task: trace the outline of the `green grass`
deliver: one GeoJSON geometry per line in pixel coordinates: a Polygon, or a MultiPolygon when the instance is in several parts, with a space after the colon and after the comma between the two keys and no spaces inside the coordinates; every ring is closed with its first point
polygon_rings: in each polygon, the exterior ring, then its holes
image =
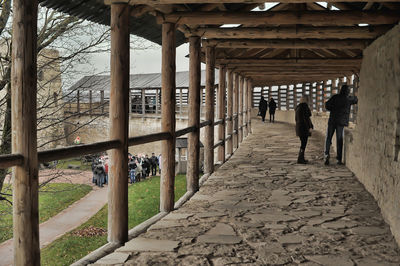
{"type": "Polygon", "coordinates": [[[80,167],[79,170],[90,170],[91,172],[91,164],[89,163],[82,163],[82,161],[78,159],[69,159],[67,160],[59,160],[57,163],[56,169],[68,169],[68,167],[69,165],[78,166],[80,167]]]}
{"type": "MultiPolygon", "coordinates": [[[[39,218],[41,223],[60,212],[76,201],[83,197],[93,188],[87,185],[67,184],[55,183],[53,184],[48,184],[41,188],[39,194],[39,218]]],[[[0,243],[8,239],[12,238],[13,225],[12,216],[12,206],[4,201],[0,201],[0,243]]],[[[5,188],[5,192],[10,189],[5,188]]],[[[7,198],[11,201],[11,196],[7,198]]]]}
{"type": "MultiPolygon", "coordinates": [[[[83,237],[74,235],[73,233],[91,226],[107,229],[107,222],[108,208],[107,205],[85,223],[75,230],[66,234],[42,250],[41,255],[41,265],[69,265],[74,262],[90,253],[90,252],[107,243],[107,235],[99,236],[83,237]]],[[[160,178],[156,177],[129,186],[128,194],[129,218],[129,227],[130,229],[155,215],[159,212],[160,178]]],[[[186,176],[182,175],[178,175],[175,180],[175,202],[186,192],[186,176]]]]}

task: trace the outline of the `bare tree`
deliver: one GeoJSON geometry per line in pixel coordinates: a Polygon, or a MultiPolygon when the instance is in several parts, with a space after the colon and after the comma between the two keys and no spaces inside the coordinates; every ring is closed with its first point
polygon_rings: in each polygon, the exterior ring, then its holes
{"type": "MultiPolygon", "coordinates": [[[[39,8],[37,45],[38,59],[38,107],[37,111],[38,129],[38,135],[45,135],[39,142],[39,149],[47,147],[52,143],[56,143],[66,138],[64,130],[60,130],[69,118],[75,114],[64,115],[64,109],[68,99],[75,94],[78,89],[65,91],[65,88],[70,86],[77,76],[94,75],[94,68],[84,69],[75,67],[78,65],[87,64],[93,54],[109,52],[110,48],[109,31],[108,27],[86,21],[46,8],[39,8]],[[59,91],[48,89],[51,87],[58,87],[59,91]],[[41,134],[41,132],[53,132],[50,134],[41,134]]],[[[11,94],[10,90],[11,58],[11,27],[10,22],[12,14],[11,0],[2,0],[0,4],[1,13],[0,18],[0,96],[0,119],[3,123],[0,126],[1,139],[0,154],[9,154],[11,150],[11,94]]],[[[145,49],[150,48],[134,37],[130,45],[136,49],[145,49]]],[[[3,191],[3,186],[7,173],[7,169],[0,169],[0,196],[3,191]]],[[[81,123],[81,127],[95,120],[98,116],[81,123]]]]}

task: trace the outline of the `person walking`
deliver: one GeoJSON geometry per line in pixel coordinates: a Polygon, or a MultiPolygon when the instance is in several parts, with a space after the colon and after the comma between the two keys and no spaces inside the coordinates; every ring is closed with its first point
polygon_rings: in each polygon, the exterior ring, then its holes
{"type": "Polygon", "coordinates": [[[300,138],[301,144],[299,153],[297,163],[302,164],[307,164],[308,162],[304,156],[308,138],[311,134],[312,129],[314,128],[310,118],[312,115],[308,105],[309,98],[306,96],[302,96],[299,104],[296,108],[295,111],[296,131],[296,135],[300,138]]]}
{"type": "Polygon", "coordinates": [[[272,97],[271,96],[269,103],[268,102],[269,110],[270,118],[270,122],[274,123],[275,117],[275,111],[277,106],[276,103],[272,97]]]}
{"type": "Polygon", "coordinates": [[[265,118],[268,107],[268,103],[267,102],[264,98],[262,95],[259,103],[259,113],[262,119],[262,122],[265,123],[265,118]]]}
{"type": "Polygon", "coordinates": [[[341,89],[339,94],[334,95],[325,103],[325,107],[330,113],[328,124],[325,146],[324,159],[325,157],[325,165],[329,165],[330,153],[330,148],[333,135],[336,131],[337,151],[337,156],[336,158],[339,165],[343,164],[342,161],[343,139],[344,133],[344,127],[349,125],[349,121],[350,109],[352,104],[357,104],[358,100],[357,96],[349,96],[350,91],[348,85],[342,85],[341,89]]]}
{"type": "Polygon", "coordinates": [[[152,153],[152,155],[150,159],[151,166],[151,170],[152,176],[155,176],[157,174],[157,170],[158,160],[156,156],[155,157],[155,153],[152,153]]]}

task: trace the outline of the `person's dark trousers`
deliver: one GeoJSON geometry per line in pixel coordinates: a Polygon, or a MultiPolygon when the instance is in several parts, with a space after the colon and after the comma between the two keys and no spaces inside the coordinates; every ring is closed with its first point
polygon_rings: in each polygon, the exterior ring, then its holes
{"type": "Polygon", "coordinates": [[[270,114],[270,122],[274,122],[274,119],[275,115],[274,114],[270,114]]]}
{"type": "Polygon", "coordinates": [[[155,164],[156,165],[152,165],[151,168],[152,176],[155,176],[157,173],[157,165],[155,164]]]}
{"type": "Polygon", "coordinates": [[[266,114],[265,113],[261,113],[262,121],[265,122],[265,118],[266,114]]]}
{"type": "Polygon", "coordinates": [[[301,145],[300,149],[304,151],[305,151],[308,140],[308,136],[302,136],[304,137],[300,137],[301,145]]]}
{"type": "Polygon", "coordinates": [[[332,138],[336,130],[337,151],[337,159],[340,163],[342,160],[343,141],[344,133],[344,126],[338,125],[332,123],[328,123],[327,133],[326,137],[325,148],[325,156],[329,156],[330,151],[330,147],[332,143],[332,138]]]}

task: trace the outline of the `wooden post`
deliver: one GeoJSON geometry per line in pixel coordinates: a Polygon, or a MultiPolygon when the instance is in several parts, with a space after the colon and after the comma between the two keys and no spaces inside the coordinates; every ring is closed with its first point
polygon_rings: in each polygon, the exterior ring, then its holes
{"type": "Polygon", "coordinates": [[[215,47],[207,46],[206,49],[206,84],[205,115],[206,121],[212,121],[211,125],[205,126],[205,134],[204,157],[204,174],[211,174],[214,170],[214,108],[214,97],[215,75],[215,47]]]}
{"type": "Polygon", "coordinates": [[[234,138],[234,147],[237,149],[239,145],[239,140],[238,135],[239,129],[238,122],[239,104],[239,95],[238,97],[239,89],[239,74],[235,73],[234,74],[234,114],[236,115],[234,123],[234,131],[235,129],[234,138]]]}
{"type": "Polygon", "coordinates": [[[245,126],[243,130],[243,134],[245,138],[246,137],[248,136],[248,78],[245,78],[244,80],[243,95],[244,93],[243,106],[243,114],[244,112],[243,120],[243,124],[245,124],[245,126]]]}
{"type": "Polygon", "coordinates": [[[104,113],[105,108],[104,107],[104,90],[100,91],[100,97],[101,111],[102,116],[104,113]]]}
{"type": "Polygon", "coordinates": [[[227,74],[227,120],[228,118],[227,125],[227,134],[231,137],[227,140],[226,144],[227,154],[232,155],[233,151],[233,73],[231,69],[228,69],[227,74]]]}
{"type": "Polygon", "coordinates": [[[77,93],[77,113],[80,114],[80,91],[78,88],[77,93]]]}
{"type": "Polygon", "coordinates": [[[183,105],[182,103],[183,99],[182,94],[183,90],[184,89],[180,88],[179,93],[179,109],[180,119],[182,119],[182,113],[183,105]]]}
{"type": "Polygon", "coordinates": [[[110,112],[109,116],[110,122],[110,139],[119,140],[122,145],[120,148],[111,150],[110,155],[109,181],[108,196],[108,242],[125,243],[128,239],[128,185],[127,181],[128,163],[128,140],[129,118],[128,110],[129,102],[129,71],[130,67],[129,62],[130,40],[129,30],[130,6],[127,4],[111,4],[111,80],[110,103],[110,112]]]}
{"type": "Polygon", "coordinates": [[[162,132],[169,132],[172,137],[171,139],[162,141],[162,167],[160,187],[160,212],[168,212],[174,210],[174,190],[175,168],[175,144],[176,140],[175,135],[175,129],[176,123],[175,118],[176,96],[176,42],[175,23],[163,23],[162,26],[162,102],[161,107],[162,111],[161,128],[162,132]]]}
{"type": "Polygon", "coordinates": [[[156,116],[159,112],[159,89],[156,89],[156,102],[155,100],[156,106],[156,116]]]}
{"type": "Polygon", "coordinates": [[[269,87],[271,86],[267,87],[267,101],[268,103],[271,96],[271,87],[269,87]]]}
{"type": "Polygon", "coordinates": [[[145,89],[142,88],[141,91],[141,97],[142,107],[141,105],[142,109],[141,107],[142,111],[142,117],[146,116],[145,115],[145,111],[146,113],[145,108],[145,103],[146,105],[145,98],[145,89]]]}
{"type": "Polygon", "coordinates": [[[39,230],[38,199],[38,168],[37,145],[37,117],[36,112],[37,90],[37,12],[38,5],[36,1],[13,0],[12,64],[11,85],[12,109],[12,153],[21,154],[24,158],[23,165],[13,167],[13,236],[14,236],[13,247],[14,265],[40,265],[39,230]]]}
{"type": "Polygon", "coordinates": [[[239,142],[240,144],[243,140],[243,100],[244,81],[244,77],[243,76],[239,76],[239,92],[238,97],[239,95],[238,104],[239,108],[238,113],[238,121],[239,126],[238,136],[239,142]]]}
{"type": "Polygon", "coordinates": [[[248,127],[248,134],[250,134],[252,133],[251,122],[252,105],[253,91],[252,80],[250,79],[248,79],[248,106],[247,104],[248,112],[248,121],[247,119],[248,127]]]}
{"type": "Polygon", "coordinates": [[[92,90],[90,90],[89,93],[89,113],[91,117],[92,114],[92,90]]]}
{"type": "Polygon", "coordinates": [[[290,86],[288,85],[286,85],[286,111],[290,110],[289,109],[289,90],[290,86]]]}
{"type": "Polygon", "coordinates": [[[200,101],[201,79],[201,52],[200,37],[196,36],[191,36],[189,39],[189,61],[189,81],[188,104],[189,102],[188,111],[188,127],[196,126],[196,131],[188,134],[188,152],[187,175],[187,191],[192,191],[194,192],[199,190],[199,182],[200,148],[200,101]]]}
{"type": "Polygon", "coordinates": [[[298,97],[297,96],[297,88],[298,90],[297,85],[295,82],[293,90],[293,108],[294,110],[297,106],[298,97]]]}
{"type": "Polygon", "coordinates": [[[226,123],[225,118],[225,111],[226,103],[225,99],[226,95],[226,67],[224,66],[220,66],[219,71],[219,80],[218,101],[218,120],[222,119],[223,123],[219,125],[218,126],[218,140],[222,140],[224,144],[218,147],[218,161],[222,162],[223,164],[225,161],[225,127],[226,123]]]}
{"type": "Polygon", "coordinates": [[[278,98],[278,110],[281,110],[282,106],[282,96],[281,98],[282,90],[282,86],[280,86],[282,85],[278,86],[278,92],[277,90],[278,98]]]}
{"type": "Polygon", "coordinates": [[[322,81],[321,96],[321,111],[323,111],[324,113],[325,109],[325,96],[326,86],[327,82],[326,81],[322,81]]]}

